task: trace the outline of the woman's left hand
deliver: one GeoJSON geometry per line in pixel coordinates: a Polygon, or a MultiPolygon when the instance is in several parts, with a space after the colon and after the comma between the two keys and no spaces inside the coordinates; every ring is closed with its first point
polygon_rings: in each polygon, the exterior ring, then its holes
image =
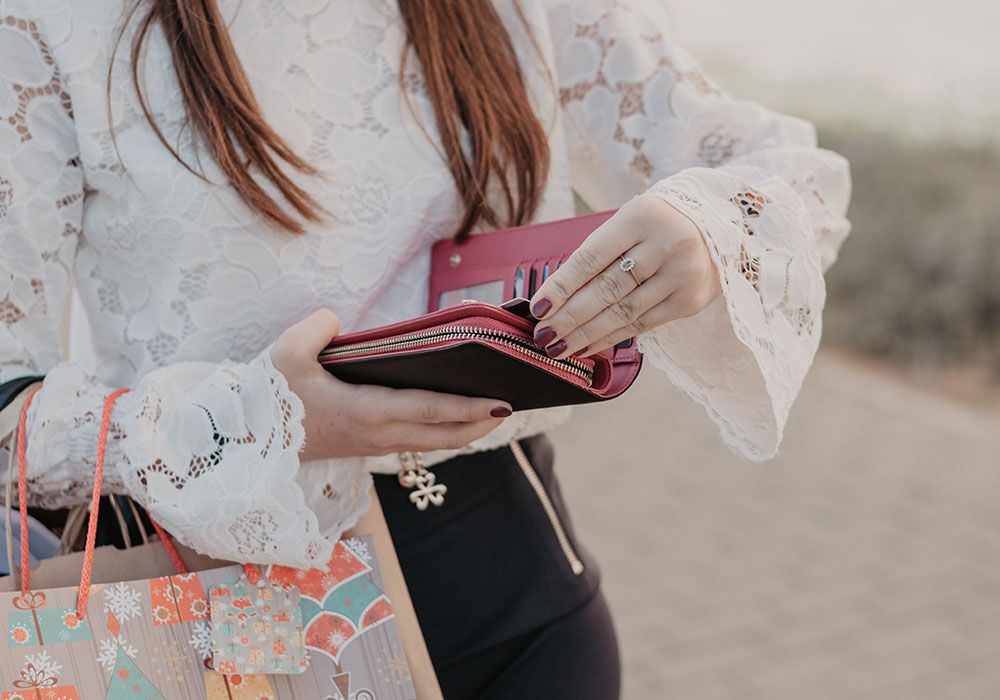
{"type": "Polygon", "coordinates": [[[699,228],[676,208],[652,195],[640,195],[627,202],[619,211],[587,238],[565,263],[543,283],[531,300],[532,313],[540,319],[535,331],[535,342],[554,358],[590,355],[648,330],[680,318],[695,315],[720,295],[721,287],[718,273],[699,228]],[[630,270],[622,262],[622,258],[635,261],[630,270]]]}

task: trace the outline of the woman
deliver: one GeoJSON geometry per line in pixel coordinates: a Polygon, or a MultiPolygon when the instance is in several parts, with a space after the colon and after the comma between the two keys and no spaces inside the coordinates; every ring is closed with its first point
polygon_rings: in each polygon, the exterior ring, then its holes
{"type": "Polygon", "coordinates": [[[617,648],[594,566],[571,533],[542,432],[568,418],[566,408],[516,413],[499,401],[341,384],[318,367],[315,355],[339,331],[371,327],[417,315],[424,309],[430,244],[444,237],[573,215],[573,191],[592,209],[622,209],[532,297],[539,342],[554,356],[594,352],[636,334],[647,361],[707,409],[727,444],[752,460],[770,457],[819,340],[825,269],[847,232],[848,171],[843,158],[817,148],[811,125],[723,95],[668,38],[653,1],[550,0],[523,4],[388,0],[163,0],[121,1],[0,0],[0,383],[39,373],[47,376],[29,417],[29,465],[35,504],[54,508],[82,502],[88,493],[98,405],[112,386],[134,387],[116,408],[108,487],[134,496],[181,541],[215,557],[304,567],[326,558],[336,537],[366,509],[373,474],[446,698],[614,698],[618,692],[617,648]],[[59,326],[72,276],[86,310],[99,364],[93,378],[60,357],[59,326]],[[450,489],[443,506],[418,513],[392,474],[420,457],[450,489]],[[540,474],[541,494],[525,477],[540,474]]]}

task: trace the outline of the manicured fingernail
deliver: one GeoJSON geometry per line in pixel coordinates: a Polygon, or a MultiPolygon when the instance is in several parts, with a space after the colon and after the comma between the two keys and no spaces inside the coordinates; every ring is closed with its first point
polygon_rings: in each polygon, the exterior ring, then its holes
{"type": "Polygon", "coordinates": [[[575,357],[584,357],[589,349],[589,345],[584,347],[573,353],[574,358],[575,357]]]}
{"type": "Polygon", "coordinates": [[[548,299],[543,298],[535,302],[531,308],[531,313],[535,318],[540,319],[551,309],[552,305],[548,299]]]}
{"type": "Polygon", "coordinates": [[[499,406],[492,409],[490,413],[491,416],[497,418],[502,418],[509,417],[512,413],[511,409],[505,406],[499,406]]]}
{"type": "Polygon", "coordinates": [[[546,353],[551,357],[556,357],[562,354],[568,347],[565,340],[559,340],[559,341],[545,348],[546,353]]]}
{"type": "Polygon", "coordinates": [[[542,347],[546,346],[556,339],[556,332],[550,325],[535,329],[534,340],[535,344],[542,347]]]}

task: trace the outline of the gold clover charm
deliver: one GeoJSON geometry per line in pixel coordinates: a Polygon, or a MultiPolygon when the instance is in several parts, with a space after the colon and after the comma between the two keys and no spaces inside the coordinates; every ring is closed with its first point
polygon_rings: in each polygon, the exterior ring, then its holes
{"type": "Polygon", "coordinates": [[[418,452],[399,453],[401,468],[397,475],[400,485],[407,489],[414,489],[409,495],[409,499],[419,511],[425,511],[431,504],[438,506],[443,504],[447,488],[446,484],[436,483],[436,475],[426,468],[422,453],[418,452]]]}

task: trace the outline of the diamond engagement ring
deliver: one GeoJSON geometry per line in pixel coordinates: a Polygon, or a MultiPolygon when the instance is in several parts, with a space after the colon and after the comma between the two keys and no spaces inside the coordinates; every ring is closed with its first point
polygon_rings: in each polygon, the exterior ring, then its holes
{"type": "Polygon", "coordinates": [[[635,282],[637,287],[641,284],[634,271],[635,264],[635,260],[620,254],[620,260],[619,267],[621,271],[629,273],[635,282]]]}

